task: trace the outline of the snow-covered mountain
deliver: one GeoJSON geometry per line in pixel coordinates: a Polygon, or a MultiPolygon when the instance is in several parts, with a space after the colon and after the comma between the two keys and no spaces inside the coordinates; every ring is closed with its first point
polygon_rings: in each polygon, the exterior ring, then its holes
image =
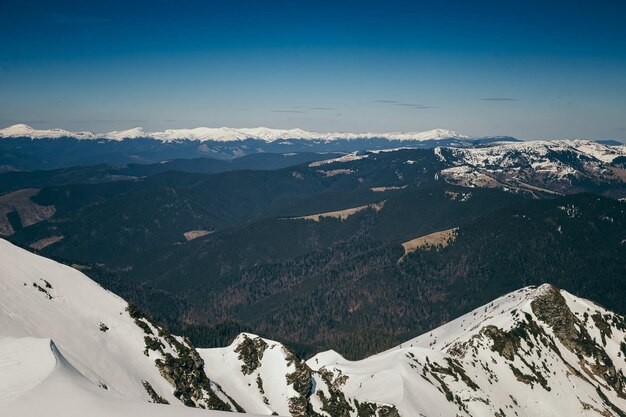
{"type": "Polygon", "coordinates": [[[435,149],[435,153],[444,161],[453,166],[442,171],[443,177],[451,183],[473,187],[487,187],[523,190],[531,192],[538,191],[565,193],[578,191],[576,184],[584,184],[623,183],[626,179],[626,170],[624,170],[624,157],[626,157],[626,146],[610,146],[587,140],[565,140],[561,141],[543,141],[496,143],[485,146],[461,148],[443,147],[435,149]]]}
{"type": "Polygon", "coordinates": [[[107,139],[119,141],[125,139],[148,138],[167,142],[184,140],[197,141],[215,141],[219,142],[238,141],[253,139],[269,142],[291,139],[320,140],[322,141],[337,140],[368,139],[384,139],[396,141],[421,141],[450,139],[467,140],[471,137],[446,129],[438,129],[422,132],[361,133],[331,132],[327,133],[308,131],[300,129],[273,129],[265,127],[251,128],[233,128],[225,127],[215,128],[201,127],[190,129],[170,129],[153,132],[147,132],[138,127],[127,130],[104,133],[84,132],[72,132],[61,129],[37,130],[23,124],[17,124],[0,130],[0,138],[14,138],[23,137],[35,139],[68,137],[78,139],[107,139]]]}
{"type": "Polygon", "coordinates": [[[53,129],[38,130],[24,124],[16,124],[0,130],[0,138],[10,138],[25,137],[34,139],[51,138],[58,138],[67,137],[79,139],[94,139],[98,137],[96,133],[88,131],[76,132],[72,132],[62,129],[57,128],[53,129]]]}
{"type": "Polygon", "coordinates": [[[306,399],[307,407],[323,415],[330,410],[331,416],[583,416],[623,416],[626,409],[626,322],[623,317],[614,314],[593,303],[546,284],[538,288],[528,287],[504,296],[441,327],[390,350],[359,361],[348,361],[334,351],[322,352],[304,363],[294,358],[281,344],[252,335],[241,335],[231,346],[220,349],[201,349],[200,353],[210,369],[218,371],[211,376],[249,409],[259,413],[294,411],[287,408],[293,398],[292,375],[309,375],[311,394],[306,399]]]}
{"type": "Polygon", "coordinates": [[[95,284],[81,272],[33,254],[0,239],[0,414],[15,416],[51,415],[218,416],[217,412],[187,408],[181,405],[252,412],[263,415],[384,417],[406,416],[623,416],[626,411],[626,319],[595,304],[549,285],[525,288],[502,297],[443,326],[389,350],[360,361],[348,361],[334,351],[323,352],[304,362],[282,344],[247,333],[239,335],[230,346],[216,349],[195,349],[182,339],[168,334],[118,297],[95,284]],[[148,404],[169,401],[170,406],[148,404]]]}
{"type": "Polygon", "coordinates": [[[400,415],[513,416],[590,416],[594,415],[621,416],[626,408],[626,390],[624,372],[626,368],[626,322],[623,317],[614,314],[593,303],[546,284],[538,288],[526,288],[504,296],[441,327],[390,350],[358,362],[350,362],[333,353],[321,353],[307,362],[313,369],[332,371],[333,377],[345,379],[342,390],[346,395],[394,404],[400,415]]]}

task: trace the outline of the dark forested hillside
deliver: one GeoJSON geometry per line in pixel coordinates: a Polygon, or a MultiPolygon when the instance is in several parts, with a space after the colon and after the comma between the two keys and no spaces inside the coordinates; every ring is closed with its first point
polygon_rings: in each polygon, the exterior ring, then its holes
{"type": "MultiPolygon", "coordinates": [[[[49,256],[78,258],[84,261],[117,264],[121,263],[120,257],[159,246],[169,246],[186,241],[185,233],[199,231],[206,233],[242,225],[259,218],[316,213],[309,210],[326,211],[349,208],[383,200],[386,193],[374,192],[370,187],[395,185],[419,187],[433,182],[437,171],[444,166],[430,150],[412,150],[399,155],[388,153],[371,156],[372,163],[359,167],[358,160],[350,170],[335,168],[339,164],[301,165],[275,170],[242,170],[212,174],[174,171],[159,172],[153,175],[121,181],[45,186],[30,200],[40,207],[53,208],[53,215],[17,231],[10,238],[17,243],[39,247],[49,256]],[[419,168],[404,164],[404,157],[421,162],[419,168]],[[58,239],[53,244],[42,246],[50,238],[58,239]]],[[[47,177],[23,175],[25,181],[37,179],[53,183],[55,179],[63,178],[64,171],[47,177]]],[[[131,166],[130,171],[155,168],[131,166]]],[[[14,182],[17,173],[4,173],[8,177],[14,182]]],[[[90,171],[85,169],[74,172],[79,176],[90,171]]],[[[248,159],[260,158],[252,155],[248,159]]]]}
{"type": "Polygon", "coordinates": [[[256,153],[228,160],[213,159],[208,157],[191,159],[170,159],[151,164],[143,164],[133,163],[113,165],[88,165],[46,170],[0,172],[0,194],[24,188],[37,188],[77,184],[92,184],[126,180],[131,180],[166,172],[173,171],[208,174],[240,170],[273,170],[315,161],[341,156],[341,154],[317,153],[290,153],[286,154],[268,153],[256,153]]]}
{"type": "MultiPolygon", "coordinates": [[[[303,352],[331,347],[351,357],[359,357],[382,349],[410,336],[424,332],[515,288],[527,285],[550,282],[576,294],[589,293],[612,310],[626,312],[626,305],[621,295],[626,289],[626,244],[626,204],[589,194],[581,194],[552,200],[523,201],[464,223],[454,241],[446,247],[418,250],[404,257],[400,241],[377,241],[366,235],[329,243],[324,249],[266,260],[242,244],[240,249],[259,261],[250,263],[244,255],[241,267],[227,265],[231,255],[226,249],[213,258],[202,258],[207,254],[195,251],[184,257],[181,251],[164,259],[157,258],[154,265],[141,267],[125,276],[144,279],[131,285],[127,295],[141,297],[139,289],[154,285],[170,301],[162,306],[147,299],[139,301],[162,321],[196,323],[189,332],[199,342],[215,332],[211,327],[217,325],[224,334],[234,322],[238,329],[245,328],[297,344],[303,352]],[[175,267],[164,274],[159,273],[167,262],[175,267]]],[[[209,251],[214,240],[208,239],[194,244],[209,251]]],[[[288,232],[281,236],[297,247],[299,239],[288,232]]]]}

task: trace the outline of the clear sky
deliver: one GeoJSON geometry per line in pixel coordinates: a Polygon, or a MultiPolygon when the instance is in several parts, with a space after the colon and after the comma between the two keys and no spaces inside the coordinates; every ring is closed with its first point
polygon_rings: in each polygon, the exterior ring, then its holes
{"type": "Polygon", "coordinates": [[[0,127],[23,122],[38,128],[60,127],[72,130],[110,131],[138,126],[150,129],[208,126],[300,128],[315,130],[366,131],[424,130],[441,127],[472,135],[513,135],[523,139],[579,137],[626,140],[626,2],[620,1],[420,1],[229,0],[221,1],[56,1],[0,0],[0,127]]]}

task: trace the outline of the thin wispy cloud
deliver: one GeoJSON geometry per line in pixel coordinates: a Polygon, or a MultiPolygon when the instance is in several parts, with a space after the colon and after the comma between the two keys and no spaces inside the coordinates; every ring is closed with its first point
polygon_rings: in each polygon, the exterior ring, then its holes
{"type": "Polygon", "coordinates": [[[405,107],[416,109],[431,109],[436,108],[438,107],[425,105],[420,104],[402,103],[395,103],[396,106],[400,106],[405,107]]]}
{"type": "Polygon", "coordinates": [[[300,110],[272,110],[273,113],[307,113],[306,111],[300,110]]]}
{"type": "Polygon", "coordinates": [[[333,108],[331,107],[323,107],[319,106],[317,107],[309,106],[305,106],[299,105],[297,106],[291,106],[292,108],[297,109],[316,110],[333,110],[333,108]]]}
{"type": "Polygon", "coordinates": [[[492,101],[501,102],[518,101],[518,99],[517,98],[505,97],[488,97],[484,98],[481,98],[478,100],[483,101],[492,101]]]}
{"type": "Polygon", "coordinates": [[[415,109],[432,109],[437,108],[439,107],[433,106],[414,103],[406,103],[394,100],[373,100],[373,102],[392,105],[397,106],[415,109]]]}

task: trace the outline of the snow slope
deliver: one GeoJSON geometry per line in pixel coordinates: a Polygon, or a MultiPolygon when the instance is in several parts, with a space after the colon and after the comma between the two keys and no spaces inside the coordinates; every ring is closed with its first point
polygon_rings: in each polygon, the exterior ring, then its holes
{"type": "Polygon", "coordinates": [[[81,417],[85,416],[104,417],[116,416],[125,417],[192,417],[196,416],[215,417],[223,417],[231,415],[224,412],[202,410],[185,407],[177,407],[134,401],[103,389],[93,384],[66,360],[50,339],[24,337],[20,338],[0,337],[0,414],[13,417],[60,416],[69,417],[81,417]]]}
{"type": "Polygon", "coordinates": [[[140,127],[133,128],[128,130],[105,133],[83,132],[72,132],[61,129],[37,130],[23,124],[18,124],[0,130],[0,138],[11,138],[24,137],[36,139],[66,137],[80,139],[104,139],[117,140],[141,138],[149,138],[167,142],[183,140],[202,141],[216,141],[223,142],[253,139],[269,142],[292,139],[317,140],[325,141],[334,140],[373,139],[385,139],[397,141],[418,141],[452,139],[468,141],[469,137],[447,129],[438,129],[422,132],[360,133],[330,132],[326,133],[309,131],[298,129],[274,129],[265,127],[251,128],[235,128],[223,127],[217,128],[201,127],[189,129],[170,129],[153,132],[146,132],[140,127]]]}
{"type": "MultiPolygon", "coordinates": [[[[169,371],[177,365],[177,359],[189,353],[186,342],[168,335],[130,309],[125,301],[104,289],[77,270],[31,253],[0,239],[0,345],[6,347],[23,341],[26,346],[41,351],[40,344],[26,342],[31,338],[47,340],[88,383],[99,391],[121,397],[127,401],[149,402],[159,398],[175,406],[184,405],[174,394],[175,386],[182,378],[169,371]],[[168,368],[157,366],[157,361],[164,361],[168,368]],[[147,383],[152,388],[153,396],[147,388],[147,383]]],[[[216,404],[215,396],[225,403],[222,408],[236,408],[221,390],[205,381],[204,391],[193,400],[196,405],[216,404]]],[[[50,361],[43,359],[39,372],[19,385],[24,391],[30,378],[34,381],[45,377],[50,361]]],[[[21,389],[0,384],[0,398],[9,398],[21,389]]],[[[3,361],[1,373],[10,372],[15,361],[3,361]]],[[[34,354],[36,361],[42,355],[34,354]]]]}
{"type": "Polygon", "coordinates": [[[211,379],[217,381],[246,411],[262,414],[270,414],[275,411],[281,415],[290,415],[288,399],[299,396],[293,386],[287,383],[286,375],[296,371],[295,363],[289,361],[290,352],[281,344],[270,340],[262,339],[255,335],[243,333],[238,336],[229,347],[198,350],[206,365],[211,379]],[[240,359],[242,348],[238,347],[246,343],[252,345],[255,352],[262,351],[256,368],[248,367],[249,371],[243,372],[241,368],[243,363],[240,359]],[[262,381],[260,385],[258,381],[262,381]]]}

